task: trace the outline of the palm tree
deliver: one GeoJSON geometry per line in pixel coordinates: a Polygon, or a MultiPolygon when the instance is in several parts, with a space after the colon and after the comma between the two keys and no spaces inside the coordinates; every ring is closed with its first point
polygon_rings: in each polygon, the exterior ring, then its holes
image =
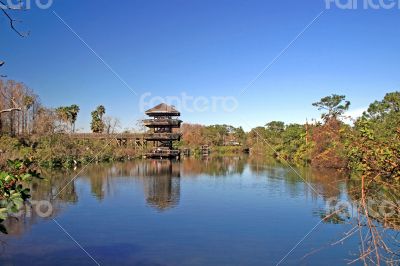
{"type": "Polygon", "coordinates": [[[102,120],[103,119],[103,115],[104,115],[106,111],[104,106],[102,105],[101,105],[96,108],[97,114],[98,114],[100,119],[102,120]]]}
{"type": "Polygon", "coordinates": [[[27,128],[28,120],[28,113],[29,109],[33,106],[34,102],[34,98],[31,96],[25,96],[23,100],[23,105],[24,107],[23,114],[22,129],[23,133],[27,133],[24,131],[28,131],[28,126],[27,128]]]}
{"type": "Polygon", "coordinates": [[[75,125],[80,109],[78,105],[74,104],[69,107],[69,114],[70,122],[72,126],[72,131],[74,134],[75,130],[75,125]]]}
{"type": "Polygon", "coordinates": [[[92,117],[91,128],[94,133],[103,133],[105,128],[105,124],[103,120],[103,116],[105,113],[105,107],[102,105],[100,105],[91,113],[92,117]]]}
{"type": "MultiPolygon", "coordinates": [[[[63,127],[66,124],[68,124],[69,120],[68,108],[66,107],[59,107],[56,109],[56,113],[58,120],[59,118],[60,124],[64,123],[63,127]]],[[[61,129],[63,130],[66,128],[61,129]]]]}

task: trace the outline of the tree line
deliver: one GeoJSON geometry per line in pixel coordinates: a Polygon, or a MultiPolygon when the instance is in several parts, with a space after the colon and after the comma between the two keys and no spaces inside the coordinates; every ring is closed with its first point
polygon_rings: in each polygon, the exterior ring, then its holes
{"type": "MultiPolygon", "coordinates": [[[[62,106],[55,108],[49,108],[42,105],[39,97],[28,87],[25,84],[11,80],[5,81],[0,79],[0,134],[8,134],[12,136],[17,136],[42,135],[56,133],[74,133],[76,130],[76,122],[81,108],[75,104],[68,106],[62,106]]],[[[104,106],[100,104],[92,113],[91,131],[95,133],[105,133],[112,134],[120,127],[120,123],[118,119],[109,116],[105,116],[106,110],[104,106]]]]}
{"type": "MultiPolygon", "coordinates": [[[[303,124],[286,124],[281,121],[271,121],[262,126],[253,128],[249,132],[245,132],[242,127],[236,127],[229,125],[214,125],[208,126],[192,124],[184,124],[181,129],[183,140],[180,144],[181,147],[198,147],[204,145],[208,145],[212,147],[229,146],[238,146],[249,149],[251,153],[274,157],[280,160],[300,165],[310,165],[314,167],[359,170],[363,171],[372,169],[388,176],[399,176],[399,164],[400,104],[400,92],[392,92],[386,94],[384,98],[373,102],[362,116],[356,119],[344,116],[351,104],[344,95],[338,95],[334,94],[323,98],[312,104],[321,111],[321,120],[303,124]],[[352,124],[344,123],[344,119],[352,120],[352,124]]],[[[81,108],[75,104],[53,108],[48,108],[42,105],[39,97],[29,88],[25,84],[11,80],[7,81],[0,80],[0,133],[15,136],[47,135],[57,133],[72,133],[76,131],[76,122],[81,108]]],[[[106,116],[106,108],[100,104],[92,113],[91,130],[95,133],[114,133],[119,126],[118,119],[106,116]]]]}
{"type": "Polygon", "coordinates": [[[262,126],[254,128],[247,133],[240,127],[235,127],[228,125],[217,125],[207,126],[191,124],[186,124],[182,126],[183,140],[182,146],[194,147],[206,144],[216,147],[233,143],[239,143],[244,147],[250,149],[251,153],[268,156],[299,165],[309,165],[315,167],[353,170],[368,172],[372,175],[375,174],[380,177],[400,178],[400,92],[387,93],[383,99],[373,102],[361,117],[355,119],[345,115],[351,104],[344,95],[334,94],[323,98],[312,105],[321,111],[321,120],[303,124],[286,124],[281,121],[271,121],[262,126]],[[345,119],[352,123],[344,123],[345,119]]]}

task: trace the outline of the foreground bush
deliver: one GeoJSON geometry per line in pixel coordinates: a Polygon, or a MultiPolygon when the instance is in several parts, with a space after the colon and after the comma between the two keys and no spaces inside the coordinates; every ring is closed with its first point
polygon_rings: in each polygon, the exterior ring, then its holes
{"type": "Polygon", "coordinates": [[[25,201],[30,198],[30,189],[26,187],[32,180],[32,178],[39,178],[40,176],[37,171],[32,168],[33,164],[30,160],[23,161],[17,160],[14,161],[10,160],[7,163],[7,165],[2,167],[0,173],[0,231],[3,233],[7,233],[5,227],[1,224],[10,214],[17,213],[23,206],[25,201]]]}

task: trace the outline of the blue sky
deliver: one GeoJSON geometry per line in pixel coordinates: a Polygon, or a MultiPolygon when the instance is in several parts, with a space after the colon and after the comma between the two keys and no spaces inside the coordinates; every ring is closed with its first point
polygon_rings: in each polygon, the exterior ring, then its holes
{"type": "Polygon", "coordinates": [[[1,42],[0,51],[1,59],[8,63],[0,70],[11,79],[24,82],[39,94],[44,105],[51,107],[63,105],[78,104],[81,108],[77,128],[89,129],[90,113],[99,103],[105,105],[107,114],[119,118],[125,128],[135,127],[135,120],[143,117],[140,102],[142,95],[152,95],[146,98],[186,95],[211,101],[216,97],[235,97],[239,107],[233,112],[226,112],[220,107],[202,112],[191,112],[188,107],[182,110],[182,118],[185,122],[208,124],[224,123],[247,128],[263,125],[270,120],[281,120],[287,122],[303,122],[307,119],[319,117],[319,112],[310,104],[324,96],[334,93],[345,94],[352,103],[352,112],[356,113],[365,108],[373,101],[382,98],[386,92],[400,89],[400,9],[382,10],[345,10],[334,8],[327,10],[324,0],[252,1],[219,0],[206,1],[142,1],[122,0],[113,2],[102,0],[77,0],[55,1],[49,10],[32,9],[16,16],[24,21],[18,27],[32,32],[28,38],[20,38],[8,28],[5,18],[0,18],[1,42]],[[245,93],[240,93],[323,9],[325,11],[245,93]],[[53,10],[115,71],[114,73],[63,24],[53,10]],[[126,84],[116,77],[117,73],[126,84]],[[133,93],[127,85],[139,95],[133,93]]]}

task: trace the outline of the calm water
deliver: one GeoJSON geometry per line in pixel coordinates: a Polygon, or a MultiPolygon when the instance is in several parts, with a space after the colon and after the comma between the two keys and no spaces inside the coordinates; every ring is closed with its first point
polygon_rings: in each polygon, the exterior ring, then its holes
{"type": "Polygon", "coordinates": [[[3,248],[0,259],[0,265],[97,265],[70,237],[74,238],[100,265],[275,265],[313,228],[319,223],[315,230],[283,261],[281,265],[344,265],[356,256],[359,246],[357,237],[348,238],[343,244],[331,245],[350,229],[349,225],[342,221],[320,222],[328,199],[332,197],[348,198],[347,192],[351,186],[345,176],[326,171],[299,170],[301,174],[317,190],[318,194],[290,169],[278,164],[245,157],[231,158],[217,158],[205,160],[186,159],[180,162],[156,161],[142,161],[105,165],[95,165],[69,172],[47,173],[47,180],[36,182],[32,187],[34,200],[46,200],[54,198],[64,186],[78,173],[77,178],[72,182],[51,202],[55,211],[50,218],[40,218],[34,212],[17,221],[13,219],[7,222],[8,236],[2,236],[3,248]]]}

